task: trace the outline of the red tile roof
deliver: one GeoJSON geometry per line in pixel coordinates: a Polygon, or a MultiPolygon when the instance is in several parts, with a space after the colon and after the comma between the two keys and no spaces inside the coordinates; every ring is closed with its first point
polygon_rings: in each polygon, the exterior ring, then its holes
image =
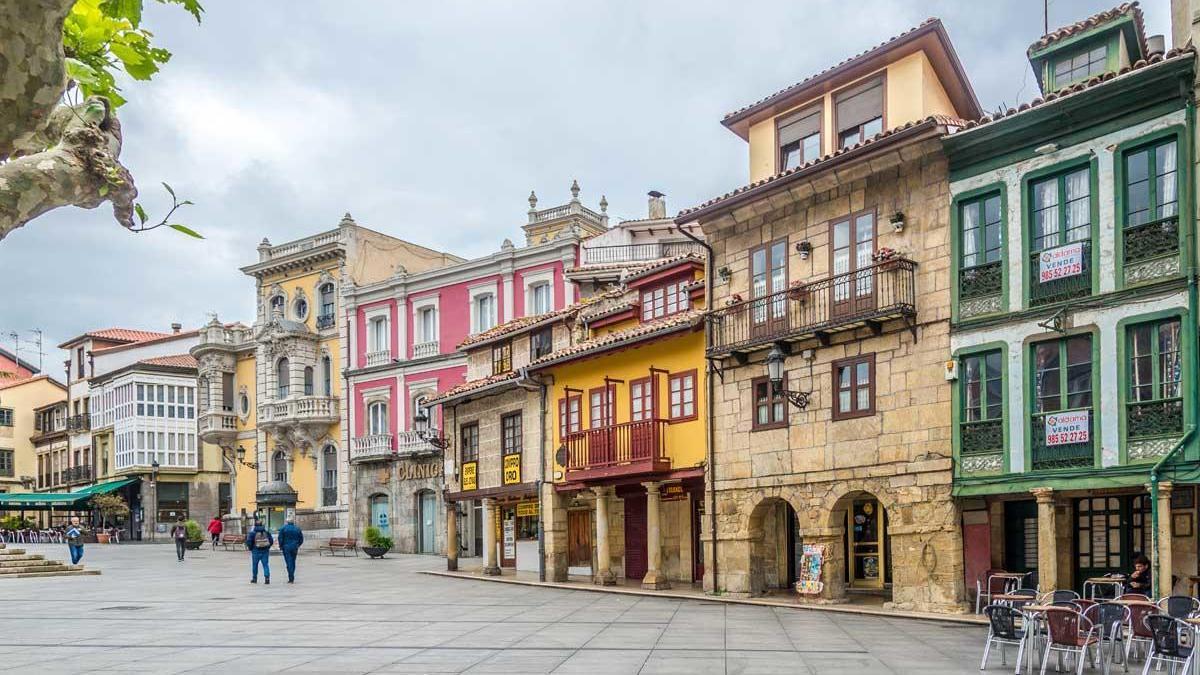
{"type": "Polygon", "coordinates": [[[459,344],[460,348],[467,347],[491,341],[500,337],[521,331],[523,329],[549,322],[557,318],[570,315],[601,300],[619,296],[622,292],[614,291],[606,291],[589,297],[571,305],[549,312],[517,318],[496,326],[488,330],[468,337],[459,344]]]}
{"type": "Polygon", "coordinates": [[[441,392],[427,400],[427,404],[439,404],[451,399],[455,399],[471,392],[510,380],[517,379],[519,371],[509,371],[503,373],[462,383],[448,390],[441,392]]]}
{"type": "Polygon", "coordinates": [[[139,342],[172,335],[171,333],[114,327],[91,331],[85,333],[59,345],[60,348],[87,338],[118,342],[139,342]]]}
{"type": "Polygon", "coordinates": [[[152,358],[141,360],[136,363],[141,365],[160,366],[166,366],[184,368],[197,368],[197,363],[196,359],[188,354],[179,354],[152,358]]]}
{"type": "Polygon", "coordinates": [[[624,277],[623,281],[631,281],[645,276],[661,269],[673,266],[685,261],[704,262],[704,257],[696,253],[687,253],[658,260],[630,272],[624,277]]]}
{"type": "Polygon", "coordinates": [[[1143,15],[1137,1],[1124,3],[1111,9],[1100,12],[1082,20],[1066,26],[1058,28],[1042,36],[1027,49],[1027,54],[1032,54],[1064,39],[1128,15],[1133,15],[1138,41],[1142,48],[1142,54],[1146,53],[1143,15]]]}
{"type": "Polygon", "coordinates": [[[183,339],[197,336],[199,332],[198,328],[188,331],[182,331],[179,333],[169,333],[161,334],[155,337],[93,350],[93,355],[99,355],[113,353],[177,339],[183,339]]]}
{"type": "Polygon", "coordinates": [[[36,381],[45,380],[65,390],[65,386],[52,378],[48,375],[42,374],[27,377],[14,379],[4,377],[0,374],[0,390],[7,389],[32,383],[36,381]]]}
{"type": "Polygon", "coordinates": [[[1190,46],[1170,50],[1163,54],[1156,54],[1147,59],[1140,60],[1115,72],[1108,72],[1079,82],[1026,103],[1014,108],[984,116],[980,120],[967,122],[961,131],[971,130],[1071,96],[1104,84],[1127,75],[1164,62],[1173,61],[1183,58],[1192,58],[1196,51],[1190,46]]]}
{"type": "Polygon", "coordinates": [[[565,347],[533,361],[529,365],[530,369],[553,364],[561,361],[634,343],[645,339],[686,329],[698,327],[701,323],[705,314],[703,310],[691,310],[602,335],[565,347]]]}
{"type": "Polygon", "coordinates": [[[697,206],[679,212],[676,218],[676,222],[700,211],[717,205],[725,201],[801,173],[808,173],[825,168],[825,164],[858,150],[871,147],[905,132],[940,126],[957,129],[966,126],[968,122],[959,118],[943,115],[932,115],[923,119],[910,122],[902,126],[889,129],[859,143],[836,151],[774,175],[740,187],[721,196],[709,200],[697,206]]]}

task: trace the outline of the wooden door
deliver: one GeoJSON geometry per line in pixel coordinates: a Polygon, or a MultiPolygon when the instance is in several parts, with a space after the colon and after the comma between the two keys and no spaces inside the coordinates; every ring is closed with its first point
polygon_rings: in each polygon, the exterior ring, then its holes
{"type": "Polygon", "coordinates": [[[593,466],[610,464],[614,461],[615,441],[612,427],[615,421],[615,384],[607,387],[592,388],[589,392],[589,429],[586,435],[587,441],[587,466],[593,466]]]}
{"type": "Polygon", "coordinates": [[[750,304],[750,327],[753,338],[774,335],[782,332],[786,329],[788,308],[786,296],[787,283],[787,242],[785,238],[756,248],[751,251],[751,297],[755,299],[750,304]]]}
{"type": "Polygon", "coordinates": [[[567,528],[568,534],[568,567],[590,567],[592,556],[592,528],[590,511],[584,510],[573,510],[568,512],[567,528]]]}
{"type": "Polygon", "coordinates": [[[876,225],[874,211],[869,211],[849,216],[831,224],[831,270],[834,278],[830,287],[831,299],[830,305],[832,317],[844,317],[870,312],[876,305],[876,282],[873,258],[875,251],[876,225]]]}
{"type": "Polygon", "coordinates": [[[645,576],[647,569],[647,502],[645,494],[635,494],[624,498],[625,577],[631,580],[640,580],[645,576]]]}

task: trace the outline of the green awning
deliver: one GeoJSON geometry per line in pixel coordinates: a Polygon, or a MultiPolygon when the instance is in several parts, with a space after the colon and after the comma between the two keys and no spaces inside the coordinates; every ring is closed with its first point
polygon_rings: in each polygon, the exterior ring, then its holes
{"type": "Polygon", "coordinates": [[[2,493],[0,497],[0,510],[26,508],[72,507],[81,505],[90,499],[91,494],[61,493],[2,493]]]}
{"type": "Polygon", "coordinates": [[[71,494],[76,495],[85,495],[90,496],[110,493],[134,482],[140,479],[135,477],[133,478],[125,478],[83,487],[73,491],[71,494]]]}

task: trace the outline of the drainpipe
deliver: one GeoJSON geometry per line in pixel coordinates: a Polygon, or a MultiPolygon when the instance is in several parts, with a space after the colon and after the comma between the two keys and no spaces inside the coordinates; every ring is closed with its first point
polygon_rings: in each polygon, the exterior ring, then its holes
{"type": "Polygon", "coordinates": [[[526,391],[540,391],[540,400],[538,438],[539,461],[537,478],[535,486],[539,506],[538,517],[538,545],[539,581],[546,582],[544,524],[544,510],[541,503],[541,497],[545,468],[545,456],[546,438],[545,429],[547,412],[548,382],[543,378],[529,375],[527,368],[522,368],[516,384],[526,391]]]}
{"type": "MultiPolygon", "coordinates": [[[[707,468],[709,505],[711,568],[713,583],[713,594],[719,594],[718,572],[715,477],[715,458],[712,403],[714,396],[714,387],[711,364],[706,366],[706,414],[705,419],[707,468]]],[[[700,245],[706,250],[705,269],[705,303],[706,311],[711,311],[713,293],[712,289],[713,279],[712,268],[714,255],[712,247],[705,241],[695,236],[687,228],[680,226],[679,230],[684,236],[700,245]]],[[[705,330],[708,335],[707,324],[705,330]]]]}
{"type": "MultiPolygon", "coordinates": [[[[1200,398],[1198,392],[1192,391],[1193,421],[1186,426],[1184,435],[1149,471],[1151,508],[1153,564],[1157,569],[1161,544],[1159,534],[1159,510],[1158,503],[1160,471],[1188,443],[1196,428],[1195,420],[1200,411],[1200,398]]],[[[1188,321],[1195,325],[1197,305],[1197,284],[1194,245],[1194,234],[1186,238],[1181,246],[1187,253],[1188,277],[1188,321]]],[[[1195,102],[1189,98],[1186,108],[1186,128],[1188,132],[1189,150],[1194,152],[1194,144],[1192,140],[1195,124],[1195,102]]],[[[1187,354],[1189,372],[1195,377],[1197,361],[1194,347],[1187,354]]],[[[1156,573],[1151,576],[1153,597],[1160,597],[1159,579],[1160,575],[1156,573]]],[[[1195,225],[1195,207],[1192,206],[1192,221],[1195,225]]],[[[1195,177],[1190,187],[1195,187],[1195,177]]],[[[1170,546],[1169,540],[1165,545],[1170,546]]],[[[1168,576],[1172,572],[1167,570],[1168,576]]]]}

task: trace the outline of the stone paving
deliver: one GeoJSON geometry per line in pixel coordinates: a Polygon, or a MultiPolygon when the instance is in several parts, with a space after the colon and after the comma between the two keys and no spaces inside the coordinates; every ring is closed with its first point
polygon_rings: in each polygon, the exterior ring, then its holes
{"type": "MultiPolygon", "coordinates": [[[[0,580],[0,671],[39,673],[131,672],[223,674],[261,672],[316,673],[724,673],[977,673],[985,629],[977,626],[666,598],[652,598],[502,584],[429,576],[418,572],[444,568],[442,559],[425,556],[389,556],[386,560],[300,556],[297,584],[287,586],[281,558],[274,556],[272,585],[250,585],[247,552],[194,551],[183,564],[175,562],[173,548],[165,545],[88,546],[83,564],[103,570],[103,576],[0,580]]],[[[32,551],[59,556],[66,547],[33,545],[32,551]]],[[[1007,669],[996,658],[988,672],[1011,673],[1012,654],[1007,669]]]]}

